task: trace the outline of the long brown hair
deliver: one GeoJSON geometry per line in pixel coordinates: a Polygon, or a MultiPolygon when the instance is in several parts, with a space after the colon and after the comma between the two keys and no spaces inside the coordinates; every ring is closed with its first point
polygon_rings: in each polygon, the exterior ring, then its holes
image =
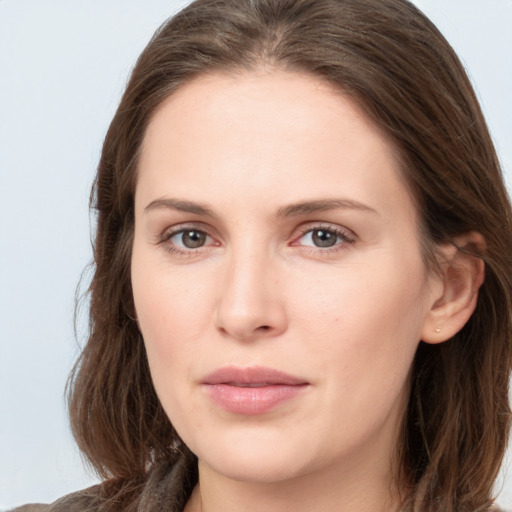
{"type": "Polygon", "coordinates": [[[463,329],[448,342],[437,345],[420,344],[412,371],[412,388],[399,449],[402,471],[411,485],[404,493],[403,511],[463,511],[488,510],[492,489],[506,447],[510,422],[508,387],[512,361],[511,326],[512,216],[499,165],[480,107],[463,67],[448,43],[430,21],[407,0],[196,0],[160,27],[138,60],[119,107],[107,133],[92,194],[92,206],[98,214],[94,253],[95,272],[90,287],[90,336],[70,378],[69,403],[73,431],[80,448],[100,475],[114,483],[111,492],[124,492],[125,501],[119,501],[116,510],[137,499],[137,489],[157,461],[176,461],[181,443],[159,402],[152,384],[142,339],[134,319],[130,266],[134,219],[133,203],[141,141],[152,114],[164,99],[196,76],[214,71],[253,70],[262,65],[309,73],[327,80],[349,95],[390,136],[400,155],[402,170],[417,203],[421,219],[426,263],[432,263],[432,248],[472,229],[484,235],[487,246],[485,256],[486,278],[480,292],[476,311],[463,329]]]}

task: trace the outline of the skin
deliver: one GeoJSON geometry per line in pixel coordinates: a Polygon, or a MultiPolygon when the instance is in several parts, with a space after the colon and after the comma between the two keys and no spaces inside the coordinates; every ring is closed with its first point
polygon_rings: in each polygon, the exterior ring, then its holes
{"type": "Polygon", "coordinates": [[[159,107],[148,127],[143,144],[135,200],[136,218],[132,262],[132,283],[138,321],[145,343],[154,385],[165,410],[182,439],[199,458],[200,479],[186,510],[221,511],[378,511],[398,509],[399,499],[393,484],[397,475],[395,452],[408,395],[411,364],[420,339],[437,342],[450,335],[451,324],[440,334],[434,331],[446,286],[441,278],[427,273],[420,249],[417,210],[400,173],[392,145],[350,99],[317,78],[301,74],[269,69],[236,75],[216,74],[199,77],[173,94],[159,107]],[[206,395],[200,381],[211,372],[226,365],[271,367],[307,380],[304,392],[266,413],[247,416],[224,411],[206,395]],[[292,205],[330,200],[342,201],[329,208],[287,208],[292,205]],[[318,228],[331,235],[332,247],[318,247],[318,228]],[[193,249],[179,229],[195,232],[199,245],[193,249]],[[190,203],[202,205],[207,211],[190,211],[190,203]]]}

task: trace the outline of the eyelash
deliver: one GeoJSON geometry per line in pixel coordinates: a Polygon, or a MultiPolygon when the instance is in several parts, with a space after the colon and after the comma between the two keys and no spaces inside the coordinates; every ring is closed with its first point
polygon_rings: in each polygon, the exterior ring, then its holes
{"type": "MultiPolygon", "coordinates": [[[[303,247],[303,249],[308,251],[319,252],[323,254],[336,252],[347,249],[346,245],[353,245],[356,241],[355,237],[348,229],[344,229],[330,225],[320,224],[310,225],[300,230],[299,236],[295,237],[292,243],[289,245],[303,247]],[[324,248],[311,245],[304,245],[296,243],[310,233],[311,235],[315,232],[321,231],[326,232],[336,237],[336,241],[333,246],[324,248]]],[[[165,245],[166,250],[171,253],[183,256],[194,256],[200,251],[212,246],[205,245],[195,248],[182,249],[170,242],[171,239],[181,234],[188,232],[194,232],[203,235],[208,238],[213,239],[213,237],[205,230],[192,225],[185,225],[176,227],[169,231],[164,232],[158,241],[158,245],[165,245]]],[[[213,245],[219,245],[218,243],[213,245]]]]}
{"type": "Polygon", "coordinates": [[[165,232],[163,234],[158,243],[160,245],[164,245],[167,251],[173,254],[184,256],[195,256],[200,250],[204,250],[206,246],[201,246],[195,249],[193,248],[181,249],[174,244],[170,242],[172,238],[187,232],[193,232],[202,234],[209,238],[213,238],[208,234],[206,230],[197,227],[193,225],[186,225],[182,226],[179,226],[165,232]]]}
{"type": "Polygon", "coordinates": [[[319,251],[322,253],[329,253],[336,252],[347,249],[347,245],[351,245],[355,243],[356,240],[354,235],[347,229],[323,224],[319,224],[315,225],[310,225],[307,227],[302,229],[299,236],[295,238],[291,245],[295,247],[297,241],[301,239],[308,234],[321,231],[329,233],[336,236],[337,239],[334,246],[323,248],[316,246],[310,246],[302,245],[303,249],[314,251],[319,251]]]}

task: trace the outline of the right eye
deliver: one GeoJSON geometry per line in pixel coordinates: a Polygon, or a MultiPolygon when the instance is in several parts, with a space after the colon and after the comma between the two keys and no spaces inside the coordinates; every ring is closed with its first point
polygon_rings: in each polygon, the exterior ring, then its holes
{"type": "Polygon", "coordinates": [[[182,253],[192,252],[196,249],[200,249],[203,247],[211,245],[215,245],[215,241],[209,234],[202,230],[191,227],[184,227],[186,228],[181,228],[174,231],[167,232],[162,239],[162,243],[165,243],[169,251],[173,252],[182,253]]]}
{"type": "Polygon", "coordinates": [[[211,237],[203,231],[197,229],[185,228],[173,233],[170,233],[167,238],[167,242],[172,244],[175,247],[181,250],[194,249],[200,248],[212,241],[211,237]]]}

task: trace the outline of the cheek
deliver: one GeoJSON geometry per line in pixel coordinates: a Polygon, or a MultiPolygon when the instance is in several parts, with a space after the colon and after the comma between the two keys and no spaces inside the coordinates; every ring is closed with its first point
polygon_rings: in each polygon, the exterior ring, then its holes
{"type": "Polygon", "coordinates": [[[182,296],[179,301],[180,294],[167,287],[165,281],[156,283],[150,277],[138,286],[134,282],[134,292],[135,304],[140,328],[143,338],[152,379],[157,395],[168,417],[173,419],[173,423],[182,413],[188,416],[187,405],[190,401],[184,383],[189,382],[193,373],[193,364],[201,354],[193,340],[194,333],[198,328],[198,323],[192,314],[193,309],[182,296]]]}
{"type": "Polygon", "coordinates": [[[186,265],[172,265],[165,250],[147,246],[147,242],[141,241],[136,236],[132,255],[131,274],[134,302],[140,327],[143,334],[151,343],[168,345],[176,336],[180,339],[189,337],[193,339],[195,331],[201,328],[201,322],[196,321],[204,309],[209,299],[208,291],[205,287],[205,281],[200,270],[192,269],[186,265]]]}
{"type": "Polygon", "coordinates": [[[199,272],[191,272],[181,267],[174,269],[166,262],[159,261],[151,255],[146,255],[135,246],[132,261],[132,282],[134,301],[139,327],[143,336],[153,381],[162,402],[171,400],[175,391],[180,391],[174,385],[190,377],[195,363],[205,356],[200,344],[212,321],[212,288],[207,286],[203,275],[199,272]],[[165,390],[174,390],[172,394],[165,390]]]}
{"type": "Polygon", "coordinates": [[[419,340],[425,312],[424,288],[425,284],[423,265],[420,257],[398,257],[394,254],[379,253],[367,260],[365,265],[355,265],[332,272],[315,272],[314,281],[304,275],[302,283],[307,283],[306,293],[297,289],[293,295],[301,298],[295,302],[294,318],[299,319],[300,339],[316,341],[314,356],[323,372],[336,373],[345,387],[378,385],[379,380],[395,388],[403,383],[409,371],[419,340]]]}
{"type": "Polygon", "coordinates": [[[212,316],[207,313],[208,307],[208,294],[206,290],[197,293],[190,288],[184,291],[180,288],[178,280],[170,278],[156,282],[150,278],[139,288],[134,287],[134,301],[142,333],[153,343],[165,345],[160,348],[164,349],[168,345],[172,345],[171,341],[177,339],[184,343],[193,342],[204,328],[205,320],[212,316]]]}

